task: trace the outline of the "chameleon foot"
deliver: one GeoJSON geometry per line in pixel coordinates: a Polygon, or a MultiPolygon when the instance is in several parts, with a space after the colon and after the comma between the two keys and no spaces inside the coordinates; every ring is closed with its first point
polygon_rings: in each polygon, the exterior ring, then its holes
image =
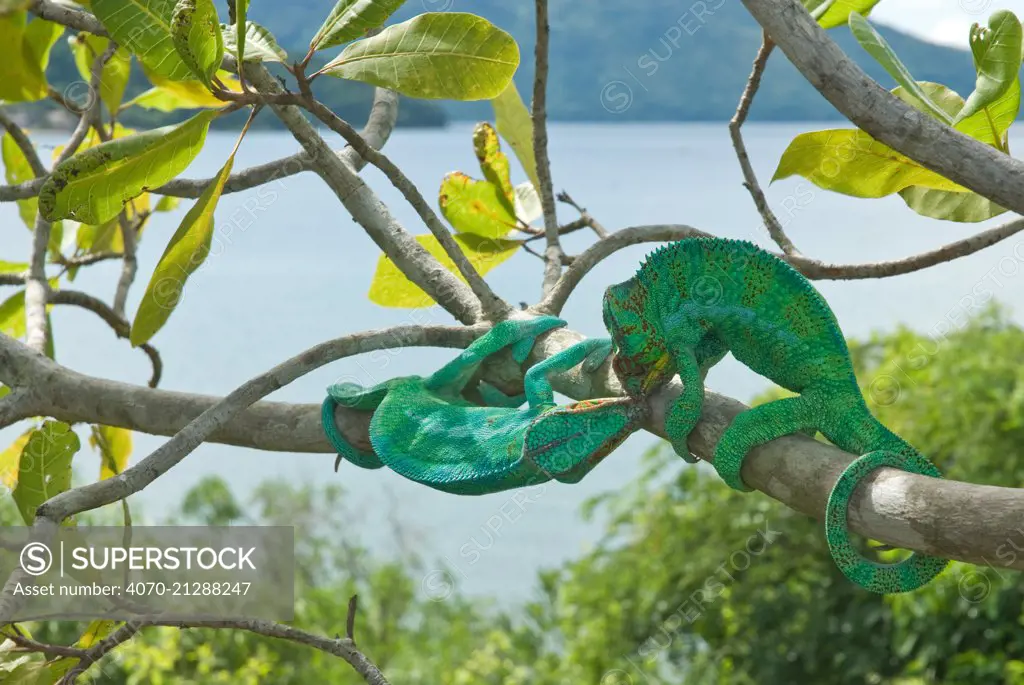
{"type": "Polygon", "coordinates": [[[826,536],[835,563],[848,579],[868,590],[882,594],[913,591],[925,585],[945,569],[948,561],[937,557],[914,553],[906,559],[894,564],[883,564],[866,559],[860,555],[850,542],[847,524],[847,509],[853,492],[860,481],[877,468],[887,466],[934,477],[941,477],[938,469],[921,455],[903,455],[885,451],[875,451],[866,454],[852,462],[842,473],[830,493],[825,512],[826,536]]]}

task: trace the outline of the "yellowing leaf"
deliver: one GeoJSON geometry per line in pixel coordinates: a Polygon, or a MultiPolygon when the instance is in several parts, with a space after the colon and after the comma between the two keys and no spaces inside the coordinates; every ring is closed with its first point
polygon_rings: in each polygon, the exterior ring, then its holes
{"type": "Polygon", "coordinates": [[[444,176],[439,193],[439,205],[442,213],[457,232],[473,234],[489,238],[500,238],[516,227],[517,223],[514,215],[498,186],[486,181],[477,180],[459,172],[454,172],[444,176]]]}
{"type": "Polygon", "coordinates": [[[20,290],[0,304],[0,332],[16,339],[24,337],[26,333],[26,323],[24,306],[25,302],[25,290],[20,290]]]}
{"type": "Polygon", "coordinates": [[[55,421],[46,421],[40,428],[32,432],[22,451],[19,463],[18,481],[12,495],[26,525],[34,522],[36,509],[45,501],[69,489],[72,471],[71,466],[73,456],[80,448],[80,441],[68,424],[55,421]]]}
{"type": "MultiPolygon", "coordinates": [[[[154,87],[140,94],[125,104],[124,108],[134,106],[166,112],[182,109],[214,108],[224,106],[224,101],[217,99],[201,82],[192,80],[172,81],[147,72],[150,80],[154,83],[154,87]]],[[[220,71],[217,76],[229,91],[241,92],[241,86],[238,80],[225,71],[220,71]]]]}
{"type": "Polygon", "coordinates": [[[812,132],[798,135],[784,151],[772,181],[799,174],[821,188],[861,198],[876,198],[886,196],[912,186],[921,186],[963,193],[965,188],[925,168],[874,139],[859,129],[840,129],[812,132]]]}
{"type": "Polygon", "coordinates": [[[121,473],[126,468],[132,449],[132,434],[130,430],[112,426],[92,425],[89,441],[91,446],[99,451],[101,458],[100,481],[121,473]]]}
{"type": "Polygon", "coordinates": [[[846,24],[851,13],[855,12],[866,17],[870,11],[880,0],[820,0],[803,0],[803,4],[813,16],[818,15],[818,22],[825,30],[846,24]]]}
{"type": "MultiPolygon", "coordinates": [[[[429,307],[434,304],[433,299],[417,286],[406,278],[386,255],[381,255],[368,295],[372,302],[386,307],[409,308],[429,307]]],[[[509,258],[521,246],[518,241],[486,238],[470,234],[457,234],[452,237],[461,247],[469,260],[482,276],[509,258]]],[[[438,259],[441,264],[461,280],[465,281],[434,235],[415,236],[418,243],[438,259]]]]}
{"type": "Polygon", "coordinates": [[[171,33],[173,42],[179,56],[200,81],[208,85],[223,60],[224,52],[224,45],[218,16],[212,0],[177,0],[172,13],[171,22],[171,33]]]}
{"type": "Polygon", "coordinates": [[[226,163],[186,215],[164,251],[142,298],[130,332],[130,342],[134,347],[147,342],[165,323],[179,302],[186,280],[204,261],[209,251],[212,240],[214,227],[213,215],[234,162],[234,151],[226,163]]]}
{"type": "Polygon", "coordinates": [[[127,201],[143,193],[146,189],[163,185],[187,168],[201,149],[210,123],[220,112],[205,111],[180,124],[156,129],[122,139],[110,141],[76,154],[56,167],[39,192],[39,210],[47,220],[70,218],[88,224],[101,224],[115,217],[127,201]]]}
{"type": "Polygon", "coordinates": [[[337,77],[364,82],[393,90],[410,97],[433,99],[474,100],[495,98],[507,87],[519,63],[519,48],[512,37],[483,18],[472,14],[455,12],[428,12],[402,23],[390,26],[377,35],[353,42],[344,49],[340,55],[325,66],[323,72],[337,77]]]}
{"type": "Polygon", "coordinates": [[[509,85],[496,97],[490,101],[495,114],[495,124],[499,135],[508,142],[528,177],[535,188],[540,188],[533,146],[533,128],[532,119],[515,85],[514,81],[510,81],[509,85]]]}
{"type": "Polygon", "coordinates": [[[26,24],[27,16],[24,10],[0,17],[0,45],[3,45],[4,57],[0,62],[0,100],[10,102],[23,102],[36,101],[47,97],[48,89],[45,74],[48,65],[50,50],[64,30],[62,25],[36,18],[26,24]]]}
{"type": "MultiPolygon", "coordinates": [[[[34,179],[35,175],[27,159],[21,149],[14,140],[10,133],[4,133],[0,145],[5,172],[6,181],[11,185],[18,184],[34,179]]],[[[37,211],[38,201],[35,196],[17,201],[20,218],[31,231],[34,227],[37,211]]]]}
{"type": "Polygon", "coordinates": [[[515,193],[510,176],[510,166],[507,158],[501,150],[499,139],[495,129],[486,122],[480,122],[474,129],[473,137],[474,149],[476,155],[485,179],[499,188],[501,192],[499,198],[510,213],[515,214],[514,201],[515,193]]]}
{"type": "MultiPolygon", "coordinates": [[[[111,113],[116,113],[121,103],[128,82],[131,64],[131,55],[125,48],[119,47],[102,67],[100,86],[101,99],[111,113]]],[[[69,39],[68,41],[74,56],[76,66],[83,82],[90,83],[92,68],[97,58],[105,53],[111,41],[106,38],[83,33],[69,39]]]]}
{"type": "Polygon", "coordinates": [[[18,471],[22,452],[32,434],[32,429],[24,432],[9,446],[2,452],[0,452],[0,484],[9,489],[13,489],[18,481],[18,471]]]}

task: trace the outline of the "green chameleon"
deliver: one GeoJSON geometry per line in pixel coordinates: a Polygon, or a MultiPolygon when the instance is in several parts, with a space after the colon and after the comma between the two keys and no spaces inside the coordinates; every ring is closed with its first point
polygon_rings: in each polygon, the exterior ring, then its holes
{"type": "Polygon", "coordinates": [[[531,367],[524,376],[525,395],[511,398],[484,384],[479,393],[490,406],[473,405],[461,395],[485,359],[508,346],[519,364],[526,360],[536,336],[566,323],[552,316],[501,322],[465,349],[459,356],[429,377],[410,376],[392,379],[368,389],[348,382],[331,386],[322,406],[322,421],[326,434],[339,455],[336,467],[343,458],[363,468],[374,469],[385,465],[404,477],[442,491],[462,495],[487,494],[552,480],[575,484],[636,429],[644,414],[644,405],[627,397],[592,400],[557,407],[547,375],[581,365],[588,373],[602,364],[611,351],[610,339],[587,339],[531,367]],[[356,449],[338,431],[333,418],[336,405],[374,412],[369,429],[372,453],[356,449]]]}
{"type": "Polygon", "coordinates": [[[847,346],[832,310],[807,279],[786,263],[746,241],[702,238],[682,240],[653,252],[632,279],[608,288],[603,299],[604,320],[618,352],[612,365],[629,396],[642,397],[668,382],[678,373],[685,388],[666,416],[666,431],[677,453],[692,462],[686,439],[701,415],[704,375],[729,352],[748,368],[799,395],[770,402],[741,413],[724,433],[716,448],[713,465],[724,481],[734,489],[749,491],[739,473],[749,450],[789,433],[818,431],[842,449],[861,456],[846,468],[831,491],[826,510],[826,537],[835,563],[850,580],[877,593],[905,592],[922,587],[944,569],[948,561],[916,553],[896,564],[881,564],[862,557],[850,542],[847,526],[847,507],[856,484],[875,468],[888,466],[940,478],[937,468],[870,414],[857,384],[847,346]]]}

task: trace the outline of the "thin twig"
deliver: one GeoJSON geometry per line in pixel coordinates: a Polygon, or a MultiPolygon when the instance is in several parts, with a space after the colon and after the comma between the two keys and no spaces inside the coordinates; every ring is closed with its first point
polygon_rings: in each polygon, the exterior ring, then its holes
{"type": "Polygon", "coordinates": [[[129,221],[126,210],[122,210],[118,216],[118,222],[124,248],[122,268],[115,292],[113,311],[124,318],[128,294],[137,272],[137,259],[136,255],[137,247],[137,227],[142,225],[144,219],[137,221],[129,221]]]}
{"type": "MultiPolygon", "coordinates": [[[[5,631],[0,632],[0,637],[9,639],[24,651],[36,653],[41,653],[50,656],[74,658],[83,658],[87,650],[79,648],[70,647],[39,642],[29,638],[13,630],[9,631],[5,631]]],[[[11,624],[12,629],[16,624],[11,624]]]]}
{"type": "Polygon", "coordinates": [[[349,601],[346,622],[346,637],[354,644],[354,631],[355,619],[357,611],[358,601],[358,594],[353,594],[349,601]]]}
{"type": "Polygon", "coordinates": [[[114,54],[118,46],[114,41],[110,41],[105,51],[94,60],[92,66],[89,87],[89,98],[76,127],[64,148],[55,161],[55,167],[76,153],[91,129],[95,127],[99,134],[102,135],[101,110],[100,106],[101,100],[100,91],[103,67],[114,54]]]}
{"type": "MultiPolygon", "coordinates": [[[[556,195],[558,200],[571,206],[580,214],[580,219],[569,225],[574,225],[578,222],[582,222],[583,226],[590,226],[599,239],[603,239],[609,236],[609,231],[588,212],[587,209],[577,204],[565,190],[556,195]]],[[[567,230],[567,226],[563,226],[559,231],[562,235],[576,229],[567,230]]]]}
{"type": "Polygon", "coordinates": [[[223,628],[243,630],[269,637],[287,640],[308,646],[343,659],[370,685],[389,685],[388,681],[377,666],[367,657],[348,639],[332,639],[310,633],[291,626],[265,621],[254,620],[238,621],[224,620],[195,622],[190,621],[154,622],[154,624],[182,628],[223,628]]]}
{"type": "Polygon", "coordinates": [[[786,234],[781,224],[769,206],[750,161],[742,135],[741,128],[746,120],[774,45],[767,33],[764,33],[762,43],[755,58],[751,72],[734,115],[729,124],[729,129],[735,151],[745,180],[744,185],[749,192],[770,236],[786,255],[800,255],[799,251],[786,234]]]}
{"type": "Polygon", "coordinates": [[[542,290],[545,295],[552,289],[561,275],[563,250],[560,243],[548,148],[546,100],[549,65],[549,49],[550,29],[548,17],[548,0],[535,0],[536,27],[535,72],[532,107],[533,143],[544,222],[546,240],[545,265],[542,290]]]}
{"type": "Polygon", "coordinates": [[[77,663],[58,681],[56,685],[73,685],[80,675],[84,674],[90,667],[110,652],[133,637],[147,622],[129,621],[102,640],[86,650],[77,663]]]}

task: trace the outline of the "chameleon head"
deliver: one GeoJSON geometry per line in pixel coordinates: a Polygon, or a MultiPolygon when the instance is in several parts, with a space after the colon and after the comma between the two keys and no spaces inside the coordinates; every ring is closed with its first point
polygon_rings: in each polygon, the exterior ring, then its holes
{"type": "Polygon", "coordinates": [[[648,310],[646,289],[634,278],[607,288],[603,300],[603,318],[616,350],[613,367],[620,382],[628,394],[634,397],[642,395],[673,375],[675,370],[663,339],[656,331],[652,324],[648,310]]]}

